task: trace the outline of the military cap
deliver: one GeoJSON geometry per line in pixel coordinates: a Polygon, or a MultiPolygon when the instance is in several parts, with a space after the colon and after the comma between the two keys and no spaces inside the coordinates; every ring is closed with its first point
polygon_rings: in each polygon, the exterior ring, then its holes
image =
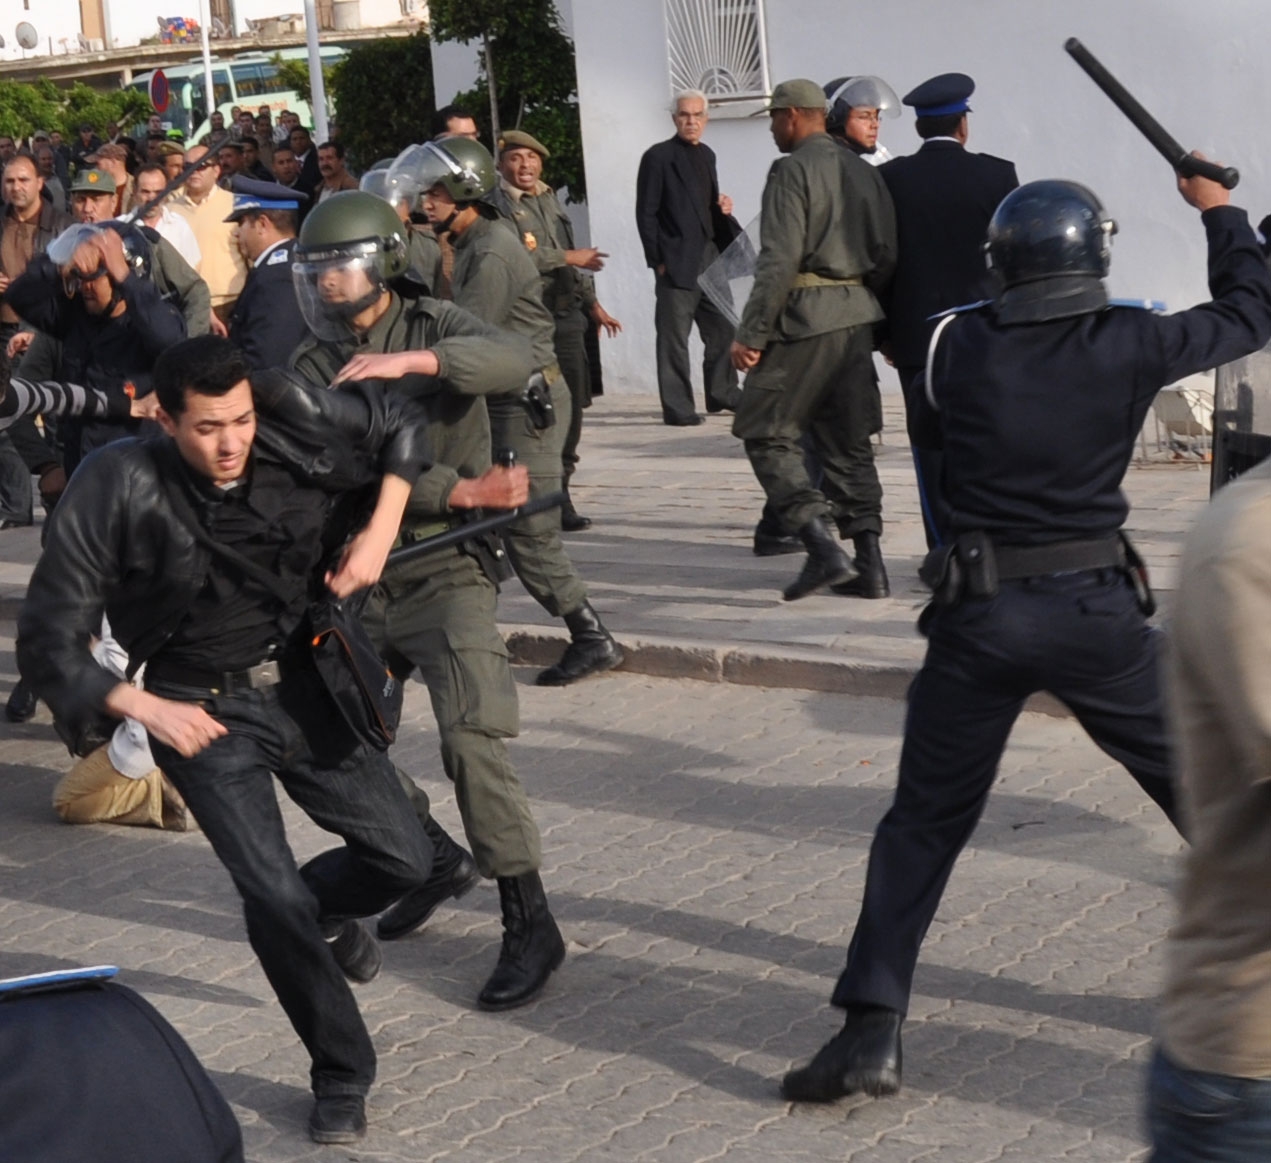
{"type": "Polygon", "coordinates": [[[826,109],[826,97],[822,87],[814,81],[806,79],[795,79],[781,82],[775,87],[763,112],[768,112],[772,110],[793,108],[800,109],[826,109]]]}
{"type": "Polygon", "coordinates": [[[520,148],[527,148],[537,153],[545,160],[550,157],[549,151],[536,139],[528,133],[518,130],[509,130],[502,133],[498,140],[498,149],[500,154],[505,151],[520,148]]]}
{"type": "Polygon", "coordinates": [[[903,97],[903,104],[914,107],[917,117],[936,117],[963,113],[971,110],[968,101],[975,88],[975,82],[970,76],[959,73],[947,73],[931,78],[915,88],[903,97]]]}
{"type": "Polygon", "coordinates": [[[184,155],[185,151],[183,145],[175,141],[168,140],[159,146],[157,151],[160,157],[166,157],[176,155],[184,155]]]}
{"type": "Polygon", "coordinates": [[[234,195],[234,207],[224,221],[237,222],[248,213],[259,211],[298,211],[300,193],[279,183],[248,178],[241,175],[235,175],[230,182],[230,189],[234,195]]]}
{"type": "Polygon", "coordinates": [[[94,168],[89,168],[77,173],[68,191],[72,194],[78,193],[112,195],[117,193],[116,183],[113,177],[104,171],[94,168]]]}

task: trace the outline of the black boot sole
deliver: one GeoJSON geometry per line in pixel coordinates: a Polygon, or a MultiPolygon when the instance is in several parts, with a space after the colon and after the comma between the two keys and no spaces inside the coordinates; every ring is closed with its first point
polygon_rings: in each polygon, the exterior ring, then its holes
{"type": "Polygon", "coordinates": [[[508,1001],[490,1002],[478,997],[477,1008],[485,1012],[500,1012],[522,1007],[538,998],[546,986],[551,976],[564,962],[566,951],[562,937],[561,943],[553,955],[547,970],[542,979],[531,991],[508,1001]]]}
{"type": "Polygon", "coordinates": [[[899,1092],[901,1084],[900,1073],[893,1069],[876,1070],[855,1070],[827,1079],[814,1080],[806,1076],[806,1069],[789,1072],[782,1081],[780,1089],[783,1099],[794,1102],[828,1103],[853,1094],[862,1093],[875,1098],[890,1096],[899,1092]]]}
{"type": "Polygon", "coordinates": [[[831,585],[830,589],[837,595],[867,599],[882,599],[890,596],[890,588],[888,583],[884,582],[880,585],[866,583],[864,577],[858,577],[847,582],[831,585]]]}
{"type": "Polygon", "coordinates": [[[613,669],[621,665],[626,660],[623,651],[615,646],[614,652],[590,665],[582,671],[568,675],[559,670],[559,664],[541,672],[536,676],[535,683],[539,686],[565,686],[613,669]]]}

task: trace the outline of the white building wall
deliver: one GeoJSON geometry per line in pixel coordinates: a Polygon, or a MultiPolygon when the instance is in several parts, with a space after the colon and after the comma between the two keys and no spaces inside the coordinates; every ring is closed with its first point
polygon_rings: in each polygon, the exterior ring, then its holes
{"type": "MultiPolygon", "coordinates": [[[[1186,0],[972,0],[953,6],[929,0],[893,0],[883,5],[858,0],[765,0],[770,69],[773,81],[806,75],[821,82],[842,74],[877,73],[901,94],[936,73],[960,70],[976,78],[969,148],[1015,160],[1022,181],[1048,177],[1073,178],[1095,188],[1122,228],[1114,244],[1112,294],[1162,299],[1174,310],[1207,298],[1204,239],[1196,214],[1178,199],[1166,164],[1061,49],[1066,37],[1078,36],[1188,148],[1197,148],[1241,169],[1242,182],[1234,197],[1258,221],[1271,207],[1271,158],[1262,128],[1271,105],[1271,76],[1261,52],[1271,21],[1265,0],[1215,0],[1200,8],[1186,0]]],[[[619,339],[602,341],[608,391],[654,391],[652,273],[646,269],[634,221],[635,176],[642,150],[671,134],[663,0],[574,0],[573,9],[592,238],[613,256],[596,281],[600,298],[627,328],[619,339]]],[[[743,225],[758,212],[764,176],[776,153],[764,120],[724,120],[715,115],[704,138],[718,154],[721,189],[733,196],[743,225]]],[[[899,120],[883,122],[883,139],[894,154],[913,152],[919,145],[908,109],[899,120]]]]}
{"type": "Polygon", "coordinates": [[[0,52],[0,59],[11,60],[79,51],[77,36],[82,30],[78,0],[0,0],[0,33],[6,44],[0,52]],[[40,42],[35,49],[24,51],[17,43],[15,27],[22,22],[30,23],[36,30],[40,42]]]}

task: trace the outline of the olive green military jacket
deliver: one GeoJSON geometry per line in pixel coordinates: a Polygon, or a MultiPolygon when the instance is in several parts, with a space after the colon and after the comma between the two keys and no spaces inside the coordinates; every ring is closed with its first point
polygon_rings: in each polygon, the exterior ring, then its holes
{"type": "Polygon", "coordinates": [[[154,281],[160,294],[179,310],[186,324],[187,335],[192,337],[209,333],[210,327],[211,299],[207,284],[172,245],[161,236],[152,240],[152,266],[154,281]]]}
{"type": "Polygon", "coordinates": [[[427,432],[434,464],[417,479],[405,514],[408,520],[419,522],[449,516],[448,498],[459,477],[475,478],[491,466],[491,439],[484,395],[519,392],[534,369],[530,349],[522,338],[487,324],[453,305],[427,296],[405,301],[393,292],[388,310],[364,336],[324,342],[311,336],[294,351],[289,364],[308,382],[325,389],[353,355],[433,350],[441,366],[438,376],[408,375],[391,384],[421,404],[428,418],[427,432]]]}
{"type": "Polygon", "coordinates": [[[806,138],[770,168],[763,195],[761,218],[761,250],[757,260],[754,283],[735,334],[739,343],[761,350],[774,341],[795,340],[876,321],[884,316],[874,291],[884,289],[895,267],[897,248],[895,214],[890,195],[877,170],[837,144],[824,132],[806,138]]]}
{"type": "Polygon", "coordinates": [[[575,249],[572,223],[554,191],[543,182],[533,193],[521,191],[502,180],[490,198],[511,222],[542,278],[542,296],[545,305],[555,318],[558,329],[563,323],[571,329],[586,330],[586,323],[580,313],[580,308],[590,309],[596,302],[594,282],[585,272],[566,263],[566,251],[575,249]]]}
{"type": "Polygon", "coordinates": [[[439,298],[444,281],[444,276],[440,246],[431,228],[412,223],[407,227],[408,253],[411,267],[424,281],[428,288],[429,295],[439,298]]]}
{"type": "Polygon", "coordinates": [[[533,350],[536,371],[555,364],[553,319],[542,301],[539,274],[524,247],[504,224],[480,216],[453,240],[455,257],[451,280],[451,290],[455,304],[487,322],[508,330],[528,340],[533,350]]]}

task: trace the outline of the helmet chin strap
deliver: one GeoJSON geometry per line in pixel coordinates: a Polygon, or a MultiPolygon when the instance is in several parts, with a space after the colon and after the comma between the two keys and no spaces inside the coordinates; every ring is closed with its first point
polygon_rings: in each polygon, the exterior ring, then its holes
{"type": "Polygon", "coordinates": [[[372,282],[371,289],[359,299],[334,305],[333,313],[346,322],[351,321],[374,305],[386,289],[383,279],[378,276],[372,282]]]}
{"type": "Polygon", "coordinates": [[[444,222],[434,224],[434,231],[438,234],[446,234],[450,233],[454,223],[460,212],[461,208],[457,204],[454,209],[444,222]]]}

